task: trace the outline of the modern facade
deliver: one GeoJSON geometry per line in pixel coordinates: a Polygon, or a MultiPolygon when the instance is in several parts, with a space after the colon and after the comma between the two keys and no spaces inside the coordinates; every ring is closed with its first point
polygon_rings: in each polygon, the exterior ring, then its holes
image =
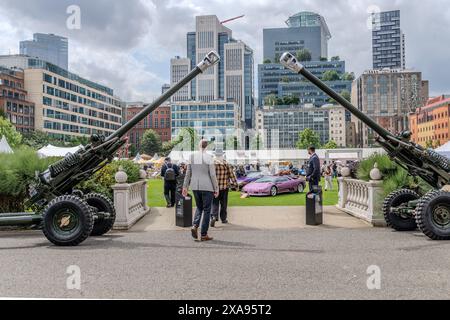
{"type": "Polygon", "coordinates": [[[171,60],[171,69],[176,70],[177,64],[184,66],[178,69],[183,69],[177,76],[171,71],[171,85],[175,84],[186,74],[191,70],[212,50],[218,52],[222,59],[219,64],[200,75],[187,88],[190,93],[182,92],[172,103],[183,105],[187,101],[202,103],[225,104],[234,102],[238,107],[235,111],[239,113],[238,119],[249,128],[253,127],[254,119],[254,82],[253,51],[244,42],[232,39],[232,31],[223,25],[215,15],[196,16],[196,31],[187,33],[187,59],[179,58],[171,60]],[[191,67],[186,70],[187,65],[191,67]]]}
{"type": "Polygon", "coordinates": [[[378,13],[374,13],[372,18],[373,28],[372,50],[373,52],[373,69],[381,69],[385,68],[396,69],[405,69],[406,65],[405,48],[405,37],[401,29],[400,16],[400,10],[392,11],[378,13]]]}
{"type": "Polygon", "coordinates": [[[119,98],[115,97],[113,89],[83,78],[48,62],[22,55],[15,55],[11,56],[0,56],[0,64],[10,68],[22,69],[24,73],[24,88],[28,94],[28,100],[35,104],[35,129],[43,131],[57,139],[63,140],[95,134],[109,135],[122,125],[122,106],[119,98]]]}
{"type": "Polygon", "coordinates": [[[351,123],[351,119],[348,115],[344,107],[335,105],[325,107],[329,110],[329,141],[334,141],[339,148],[343,148],[350,147],[352,142],[351,140],[352,134],[352,128],[349,124],[351,123]]]}
{"type": "MultiPolygon", "coordinates": [[[[299,133],[308,128],[313,130],[320,135],[321,144],[325,144],[330,141],[330,135],[331,131],[330,122],[330,112],[335,110],[336,106],[325,106],[321,108],[317,108],[312,105],[305,105],[301,106],[278,106],[270,107],[266,106],[256,111],[256,129],[260,132],[264,132],[265,146],[268,148],[291,149],[295,149],[299,138],[299,133]],[[278,135],[278,145],[273,145],[276,141],[278,135]]],[[[339,117],[336,121],[333,115],[333,132],[336,130],[340,131],[340,122],[335,130],[334,127],[339,121],[339,117]]]]}
{"type": "Polygon", "coordinates": [[[52,34],[47,34],[37,33],[33,35],[33,40],[21,41],[20,44],[20,54],[25,55],[43,60],[53,64],[63,69],[68,70],[68,39],[64,37],[59,36],[52,34]]]}
{"type": "Polygon", "coordinates": [[[208,139],[213,137],[228,135],[234,135],[236,130],[241,128],[241,117],[240,108],[238,104],[232,101],[231,102],[217,101],[212,102],[186,101],[188,102],[172,104],[172,137],[177,137],[182,128],[192,128],[196,129],[200,136],[208,139]]]}
{"type": "MultiPolygon", "coordinates": [[[[295,96],[300,98],[300,103],[311,103],[318,107],[328,103],[329,97],[324,93],[301,76],[287,69],[282,64],[269,63],[271,64],[262,64],[258,65],[258,76],[259,90],[258,94],[259,106],[262,107],[265,103],[265,98],[269,95],[274,95],[278,97],[287,96],[295,96]]],[[[304,62],[305,67],[316,76],[321,78],[324,73],[328,71],[335,71],[341,78],[345,73],[345,61],[311,61],[309,62],[304,62]]],[[[326,83],[338,92],[345,90],[351,91],[352,81],[338,80],[326,83]]]]}
{"type": "Polygon", "coordinates": [[[27,133],[34,130],[35,107],[34,103],[27,100],[27,92],[25,89],[24,76],[23,72],[0,67],[0,110],[5,116],[16,128],[20,133],[27,133]]]}
{"type": "MultiPolygon", "coordinates": [[[[184,58],[176,57],[171,60],[170,64],[171,84],[173,85],[177,83],[185,77],[191,70],[191,63],[190,59],[184,58]]],[[[191,84],[189,83],[179,90],[176,94],[172,96],[171,101],[172,102],[186,101],[191,100],[191,84]]]]}
{"type": "MultiPolygon", "coordinates": [[[[141,141],[145,131],[152,129],[160,136],[163,143],[171,140],[171,110],[170,105],[162,105],[135,126],[128,134],[128,140],[130,144],[134,146],[135,150],[139,151],[141,146],[141,141]]],[[[140,102],[133,102],[131,103],[127,103],[124,117],[129,121],[135,116],[143,110],[144,103],[140,102]]]]}
{"type": "MultiPolygon", "coordinates": [[[[405,70],[399,70],[385,69],[383,70],[372,70],[364,72],[358,79],[354,81],[352,89],[352,103],[360,110],[373,119],[379,124],[388,130],[395,134],[409,129],[409,122],[408,115],[425,105],[428,98],[428,82],[422,80],[422,76],[421,72],[405,70]]],[[[356,119],[351,120],[356,123],[357,141],[357,147],[367,147],[375,144],[375,137],[373,131],[356,119]]]]}
{"type": "Polygon", "coordinates": [[[417,110],[409,115],[410,127],[412,134],[412,140],[416,143],[421,145],[424,147],[437,147],[443,145],[449,141],[450,141],[450,96],[441,96],[429,100],[426,106],[417,110]]]}
{"type": "Polygon", "coordinates": [[[307,49],[311,52],[312,60],[317,61],[328,57],[328,42],[331,38],[331,34],[324,18],[318,14],[310,12],[301,12],[290,17],[286,22],[288,28],[272,28],[263,30],[264,44],[264,60],[269,60],[272,62],[278,62],[282,54],[287,51],[295,52],[301,49],[307,49]]]}

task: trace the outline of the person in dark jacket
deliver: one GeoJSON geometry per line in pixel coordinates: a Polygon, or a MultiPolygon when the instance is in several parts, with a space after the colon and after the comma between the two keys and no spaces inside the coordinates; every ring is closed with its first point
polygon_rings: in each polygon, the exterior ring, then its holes
{"type": "Polygon", "coordinates": [[[161,176],[164,180],[164,194],[167,204],[167,208],[174,208],[176,201],[176,196],[177,178],[180,173],[178,166],[172,163],[169,157],[165,159],[165,162],[161,169],[161,176]]]}
{"type": "Polygon", "coordinates": [[[310,159],[308,164],[307,175],[307,181],[309,181],[310,191],[313,191],[315,187],[318,187],[320,183],[321,177],[321,173],[320,160],[317,154],[316,155],[316,150],[314,146],[312,146],[308,148],[308,152],[310,156],[310,159]]]}

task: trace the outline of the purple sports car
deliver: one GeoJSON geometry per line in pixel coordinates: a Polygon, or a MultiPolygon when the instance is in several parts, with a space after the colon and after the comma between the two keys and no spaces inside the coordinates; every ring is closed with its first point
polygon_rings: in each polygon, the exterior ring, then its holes
{"type": "Polygon", "coordinates": [[[249,184],[244,187],[243,190],[246,193],[251,196],[275,196],[282,193],[290,193],[297,192],[302,193],[307,185],[303,179],[297,179],[287,176],[267,176],[249,184]]]}
{"type": "Polygon", "coordinates": [[[248,176],[241,177],[237,179],[239,190],[240,190],[247,185],[252,182],[256,181],[260,179],[265,176],[260,172],[253,172],[248,174],[246,175],[248,176]]]}

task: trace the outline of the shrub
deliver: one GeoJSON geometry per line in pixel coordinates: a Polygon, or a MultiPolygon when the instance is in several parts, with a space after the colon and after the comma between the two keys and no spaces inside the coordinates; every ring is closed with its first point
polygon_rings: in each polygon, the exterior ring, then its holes
{"type": "Polygon", "coordinates": [[[408,172],[393,161],[386,155],[375,154],[370,157],[359,164],[357,175],[359,180],[370,181],[370,172],[374,167],[376,162],[383,176],[383,189],[386,196],[397,189],[406,188],[413,189],[423,193],[431,189],[421,178],[415,179],[411,176],[410,176],[408,172]]]}
{"type": "Polygon", "coordinates": [[[27,197],[28,186],[36,179],[36,172],[44,172],[50,164],[58,160],[54,158],[40,159],[33,149],[26,147],[22,147],[13,154],[0,154],[0,212],[17,212],[27,210],[24,206],[24,201],[27,197]]]}
{"type": "Polygon", "coordinates": [[[119,170],[121,166],[128,176],[127,183],[134,183],[140,180],[140,166],[131,161],[127,160],[121,160],[119,161],[115,161],[109,164],[96,173],[91,179],[80,184],[79,189],[86,193],[93,192],[101,193],[113,199],[113,193],[111,187],[116,183],[115,179],[115,175],[119,170]]]}

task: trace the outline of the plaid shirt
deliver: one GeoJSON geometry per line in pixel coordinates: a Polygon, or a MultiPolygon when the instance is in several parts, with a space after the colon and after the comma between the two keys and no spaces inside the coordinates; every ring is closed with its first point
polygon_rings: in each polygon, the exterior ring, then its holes
{"type": "Polygon", "coordinates": [[[236,186],[238,185],[237,180],[232,167],[225,160],[219,161],[221,160],[215,160],[216,175],[218,182],[220,191],[221,190],[226,190],[230,188],[232,186],[236,186]]]}

